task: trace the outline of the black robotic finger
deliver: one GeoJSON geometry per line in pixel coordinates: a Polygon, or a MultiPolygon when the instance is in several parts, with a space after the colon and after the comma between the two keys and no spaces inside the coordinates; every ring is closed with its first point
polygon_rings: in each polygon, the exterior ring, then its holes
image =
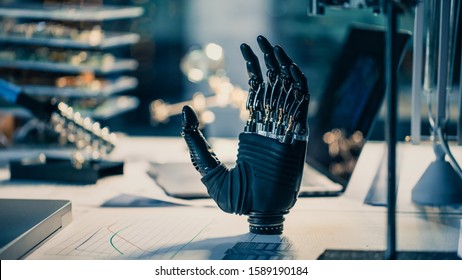
{"type": "Polygon", "coordinates": [[[303,92],[307,94],[309,94],[309,91],[306,77],[303,73],[295,63],[292,63],[290,66],[290,70],[294,83],[298,84],[300,87],[301,92],[303,92]]]}
{"type": "MultiPolygon", "coordinates": [[[[273,47],[265,37],[261,35],[257,37],[257,41],[260,48],[264,55],[265,64],[268,70],[268,75],[273,75],[279,73],[280,69],[279,68],[279,64],[275,56],[273,47]]],[[[268,78],[272,78],[274,77],[270,77],[268,78]]]]}
{"type": "Polygon", "coordinates": [[[262,121],[264,110],[262,99],[265,87],[261,70],[258,59],[256,55],[248,45],[244,43],[240,45],[241,52],[246,62],[247,71],[249,76],[249,89],[248,96],[246,104],[246,108],[249,112],[249,117],[245,127],[245,131],[251,133],[255,133],[257,130],[257,125],[262,121]]]}
{"type": "MultiPolygon", "coordinates": [[[[310,96],[306,77],[303,73],[295,63],[294,63],[290,66],[290,70],[294,81],[292,88],[293,88],[293,95],[295,99],[296,102],[303,104],[304,107],[300,107],[301,110],[307,111],[310,98],[310,96]]],[[[307,114],[303,114],[301,115],[305,115],[307,114]]]]}
{"type": "Polygon", "coordinates": [[[250,86],[247,99],[246,108],[249,112],[249,117],[245,129],[246,132],[252,132],[252,133],[257,131],[257,124],[262,121],[264,108],[262,103],[262,97],[265,87],[261,70],[258,59],[256,55],[248,45],[244,43],[240,45],[241,52],[246,62],[247,71],[249,76],[249,86],[250,86]]]}
{"type": "Polygon", "coordinates": [[[203,176],[207,174],[220,165],[220,162],[216,156],[198,128],[199,124],[198,118],[194,110],[189,106],[184,106],[182,112],[182,130],[181,134],[185,140],[190,152],[191,161],[196,169],[203,176]]]}
{"type": "Polygon", "coordinates": [[[282,102],[286,103],[285,100],[287,97],[287,93],[290,89],[292,85],[293,81],[292,75],[290,70],[290,66],[291,66],[293,62],[283,49],[283,48],[279,46],[275,46],[274,49],[275,55],[277,59],[280,64],[280,79],[282,79],[282,88],[280,100],[278,100],[278,104],[279,109],[282,105],[282,102]]]}
{"type": "Polygon", "coordinates": [[[188,106],[184,106],[182,112],[182,129],[183,133],[191,133],[197,130],[198,130],[199,124],[198,116],[197,115],[192,107],[188,106]]]}
{"type": "Polygon", "coordinates": [[[294,124],[293,129],[294,139],[306,141],[308,137],[308,128],[307,121],[308,109],[310,97],[306,76],[302,72],[297,65],[293,63],[290,67],[290,70],[294,81],[293,85],[293,89],[294,103],[288,115],[292,116],[294,124]]]}
{"type": "Polygon", "coordinates": [[[290,66],[293,62],[283,49],[283,48],[279,46],[275,46],[274,49],[275,56],[280,66],[280,72],[287,78],[291,78],[290,66]]]}
{"type": "Polygon", "coordinates": [[[286,99],[285,107],[285,112],[293,111],[292,109],[296,103],[308,98],[309,98],[309,92],[307,84],[307,79],[303,73],[295,63],[292,63],[289,68],[291,75],[292,79],[292,83],[290,93],[286,99]]]}
{"type": "Polygon", "coordinates": [[[270,43],[265,37],[261,35],[257,37],[257,41],[260,48],[263,53],[264,57],[265,64],[267,68],[266,77],[267,75],[267,80],[266,89],[263,98],[263,105],[265,114],[264,121],[262,126],[262,130],[266,133],[272,130],[274,119],[276,114],[275,111],[276,103],[278,99],[281,85],[278,81],[278,76],[280,72],[279,64],[275,56],[273,47],[270,43]]]}
{"type": "Polygon", "coordinates": [[[275,46],[274,49],[275,56],[279,64],[280,72],[278,76],[277,82],[278,86],[278,91],[273,95],[276,96],[277,94],[277,99],[274,108],[275,115],[274,118],[276,122],[272,133],[278,138],[282,137],[288,125],[289,118],[288,120],[287,112],[288,104],[291,104],[291,98],[290,93],[293,80],[291,76],[290,69],[290,65],[292,64],[292,60],[288,57],[284,50],[279,46],[275,46]]]}
{"type": "Polygon", "coordinates": [[[244,43],[240,45],[240,47],[242,55],[246,61],[247,70],[250,80],[254,79],[257,83],[261,83],[263,82],[263,78],[261,69],[259,63],[258,58],[252,50],[251,47],[244,43]]]}

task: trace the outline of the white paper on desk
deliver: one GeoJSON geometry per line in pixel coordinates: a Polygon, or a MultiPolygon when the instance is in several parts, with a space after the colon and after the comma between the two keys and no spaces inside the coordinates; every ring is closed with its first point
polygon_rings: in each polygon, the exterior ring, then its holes
{"type": "Polygon", "coordinates": [[[226,251],[233,247],[237,242],[250,242],[256,238],[255,234],[247,233],[248,225],[245,217],[226,214],[212,209],[205,209],[189,207],[167,207],[169,208],[115,209],[95,209],[75,221],[28,257],[32,259],[222,259],[226,251]]]}
{"type": "MultiPolygon", "coordinates": [[[[328,216],[312,211],[302,211],[288,215],[285,225],[286,229],[284,235],[256,235],[248,232],[247,217],[227,214],[216,208],[176,206],[157,208],[100,208],[92,209],[74,221],[27,258],[34,259],[195,259],[201,260],[210,259],[245,259],[252,256],[263,257],[268,253],[248,247],[256,243],[260,246],[266,243],[272,245],[281,244],[284,252],[276,252],[286,259],[315,259],[327,248],[338,248],[337,244],[329,246],[333,240],[355,241],[355,244],[342,244],[348,248],[364,242],[364,238],[371,235],[371,231],[357,232],[346,236],[342,229],[351,224],[357,225],[363,223],[363,219],[355,213],[339,217],[338,212],[331,212],[328,216]]],[[[378,241],[374,238],[374,243],[365,243],[366,246],[376,246],[378,241]]],[[[273,249],[280,251],[280,247],[273,249]]],[[[370,213],[375,217],[376,213],[370,213]]]]}
{"type": "MultiPolygon", "coordinates": [[[[358,248],[359,245],[374,248],[383,243],[383,239],[372,238],[366,242],[368,236],[376,236],[377,228],[376,223],[364,223],[364,217],[352,212],[341,215],[336,212],[329,212],[325,215],[318,211],[296,211],[286,216],[284,235],[256,235],[248,232],[247,217],[227,214],[216,208],[177,206],[179,207],[145,208],[95,208],[78,218],[29,256],[32,259],[197,259],[222,259],[236,254],[239,259],[244,259],[252,253],[260,255],[265,252],[249,252],[236,247],[239,243],[284,243],[290,247],[284,253],[284,257],[290,259],[315,259],[327,248],[358,248]],[[357,227],[361,230],[345,234],[344,228],[357,227]]],[[[367,213],[373,217],[374,222],[380,213],[367,213]]]]}

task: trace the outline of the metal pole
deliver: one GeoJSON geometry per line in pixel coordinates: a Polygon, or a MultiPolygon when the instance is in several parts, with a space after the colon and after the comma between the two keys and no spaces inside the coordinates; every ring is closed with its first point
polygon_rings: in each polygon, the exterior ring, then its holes
{"type": "Polygon", "coordinates": [[[387,119],[386,132],[388,151],[388,172],[387,181],[388,185],[387,198],[388,207],[387,216],[387,247],[385,253],[385,259],[391,260],[396,259],[396,157],[397,127],[398,98],[397,93],[397,80],[398,58],[394,45],[394,42],[397,37],[397,10],[393,0],[388,0],[386,3],[387,25],[386,40],[386,61],[385,59],[387,95],[387,119]]]}
{"type": "MultiPolygon", "coordinates": [[[[459,101],[459,113],[457,125],[457,143],[458,145],[462,145],[462,70],[460,70],[459,89],[458,87],[459,97],[458,95],[459,101]]],[[[462,65],[462,54],[461,57],[461,64],[459,65],[462,65]]]]}
{"type": "Polygon", "coordinates": [[[449,32],[450,20],[450,0],[441,0],[440,22],[439,29],[440,27],[439,41],[438,66],[437,88],[436,111],[435,130],[445,125],[446,118],[447,94],[448,57],[449,32]]]}
{"type": "MultiPolygon", "coordinates": [[[[458,114],[459,114],[458,118],[457,127],[457,143],[458,145],[462,145],[462,69],[460,69],[459,87],[458,90],[459,96],[458,94],[459,102],[459,110],[458,114]]],[[[459,25],[460,18],[456,17],[459,21],[457,21],[456,20],[454,24],[455,28],[459,25]]],[[[462,52],[461,55],[461,63],[458,65],[462,65],[462,52]]],[[[455,40],[453,44],[457,44],[457,40],[455,40]]],[[[461,8],[460,6],[459,6],[458,5],[459,13],[461,8]]]]}
{"type": "Polygon", "coordinates": [[[414,28],[413,57],[413,68],[412,83],[411,122],[411,143],[415,145],[420,143],[421,131],[421,107],[422,85],[422,76],[423,54],[423,48],[424,16],[425,10],[424,1],[417,4],[415,15],[414,28]]]}

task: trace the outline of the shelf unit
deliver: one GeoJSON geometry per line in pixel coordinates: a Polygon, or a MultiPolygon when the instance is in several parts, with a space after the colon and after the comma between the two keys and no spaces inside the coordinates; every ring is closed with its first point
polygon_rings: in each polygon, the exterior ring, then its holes
{"type": "Polygon", "coordinates": [[[63,63],[58,63],[42,61],[26,61],[22,60],[4,61],[0,60],[0,68],[20,69],[25,70],[30,70],[52,72],[64,73],[71,74],[78,74],[84,72],[90,72],[96,75],[103,75],[129,71],[136,70],[138,64],[135,60],[129,59],[117,59],[109,65],[100,67],[96,66],[86,65],[74,65],[63,63]]]}
{"type": "Polygon", "coordinates": [[[27,93],[31,95],[40,96],[61,96],[71,98],[90,98],[105,97],[116,94],[121,93],[125,91],[131,90],[136,88],[138,83],[137,79],[127,76],[120,76],[115,79],[111,79],[108,84],[103,85],[97,89],[87,88],[88,89],[83,89],[71,87],[58,87],[52,86],[30,85],[23,86],[23,90],[27,93]]]}
{"type": "Polygon", "coordinates": [[[72,48],[86,50],[101,50],[128,45],[134,44],[138,42],[140,38],[139,34],[133,33],[121,33],[113,32],[111,33],[106,33],[103,39],[99,42],[94,43],[85,41],[77,41],[70,38],[43,38],[29,37],[14,35],[0,35],[0,43],[6,43],[26,45],[37,45],[60,48],[72,48]]]}
{"type": "MultiPolygon", "coordinates": [[[[104,121],[110,119],[137,108],[139,104],[138,98],[131,96],[112,96],[107,98],[96,106],[91,109],[83,108],[76,106],[75,105],[75,109],[79,111],[83,117],[90,117],[95,120],[100,121],[104,121]]],[[[31,118],[32,114],[27,109],[14,106],[5,107],[0,110],[5,113],[10,114],[24,118],[31,118]]]]}
{"type": "MultiPolygon", "coordinates": [[[[129,32],[106,32],[101,30],[96,39],[79,36],[86,30],[75,27],[76,23],[85,23],[96,26],[101,22],[135,18],[143,14],[142,7],[126,6],[81,6],[65,4],[22,4],[20,5],[0,5],[0,18],[12,25],[12,30],[3,29],[0,33],[0,45],[13,46],[13,51],[29,48],[46,48],[52,50],[64,50],[85,52],[88,57],[93,55],[96,60],[104,54],[110,54],[110,49],[122,47],[137,43],[141,37],[137,34],[129,32]],[[73,34],[66,34],[54,31],[60,28],[64,30],[71,30],[73,34]]],[[[69,101],[73,107],[73,101],[83,115],[99,119],[106,119],[134,109],[138,106],[139,102],[137,98],[132,96],[119,96],[119,94],[136,88],[138,83],[136,78],[128,76],[126,73],[137,69],[138,65],[137,61],[132,59],[115,57],[110,63],[70,63],[65,59],[59,62],[31,56],[26,59],[12,55],[12,57],[0,56],[0,68],[3,73],[19,73],[31,71],[67,76],[88,73],[104,80],[104,84],[94,90],[89,86],[76,86],[72,85],[63,87],[51,84],[21,84],[25,92],[35,96],[57,97],[69,101]],[[78,107],[83,103],[78,100],[95,99],[99,102],[86,102],[97,105],[94,107],[78,107]]],[[[0,111],[14,112],[22,116],[27,115],[27,110],[11,107],[0,107],[0,111]]]]}
{"type": "Polygon", "coordinates": [[[140,16],[144,13],[142,7],[129,6],[111,6],[89,5],[85,6],[65,4],[46,4],[42,5],[28,4],[12,4],[0,6],[0,17],[4,17],[28,19],[32,19],[56,21],[90,22],[135,18],[140,16]]]}

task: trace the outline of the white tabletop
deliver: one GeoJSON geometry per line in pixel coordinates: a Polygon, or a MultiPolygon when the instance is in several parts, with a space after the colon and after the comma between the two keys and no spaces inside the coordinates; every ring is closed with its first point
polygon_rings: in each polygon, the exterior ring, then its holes
{"type": "MultiPolygon", "coordinates": [[[[261,236],[248,233],[248,224],[245,216],[239,216],[223,213],[210,199],[194,200],[183,200],[168,197],[146,173],[150,162],[189,162],[189,153],[181,138],[160,138],[126,137],[120,140],[110,159],[125,161],[124,174],[101,179],[94,185],[83,186],[30,181],[9,181],[9,172],[6,165],[0,168],[0,198],[25,198],[70,199],[73,206],[73,222],[28,257],[35,259],[95,259],[143,258],[166,259],[219,259],[238,242],[282,242],[290,245],[289,256],[296,259],[315,259],[327,249],[385,250],[386,245],[386,208],[370,206],[363,203],[382,158],[383,143],[368,143],[365,147],[346,192],[342,196],[327,198],[299,198],[295,206],[286,217],[284,234],[280,236],[261,236]],[[156,199],[188,206],[154,207],[137,208],[133,207],[117,208],[100,207],[104,202],[121,195],[156,199]],[[100,229],[110,230],[110,225],[126,227],[123,247],[126,253],[121,255],[122,249],[111,246],[100,229]],[[75,245],[83,240],[93,234],[102,238],[92,246],[100,246],[98,253],[89,253],[91,248],[77,252],[75,245]],[[133,247],[136,242],[127,243],[129,238],[138,240],[137,247],[133,247]]],[[[428,145],[413,146],[407,143],[399,145],[399,185],[397,211],[398,251],[457,251],[462,208],[418,206],[411,201],[411,190],[428,165],[434,159],[432,147],[428,145]]],[[[233,161],[237,153],[237,142],[232,140],[213,139],[214,151],[222,161],[233,161]]],[[[0,161],[38,151],[0,150],[0,161]]],[[[453,147],[457,159],[462,162],[462,148],[453,147]]],[[[122,233],[114,233],[113,238],[122,240],[122,233]]]]}

